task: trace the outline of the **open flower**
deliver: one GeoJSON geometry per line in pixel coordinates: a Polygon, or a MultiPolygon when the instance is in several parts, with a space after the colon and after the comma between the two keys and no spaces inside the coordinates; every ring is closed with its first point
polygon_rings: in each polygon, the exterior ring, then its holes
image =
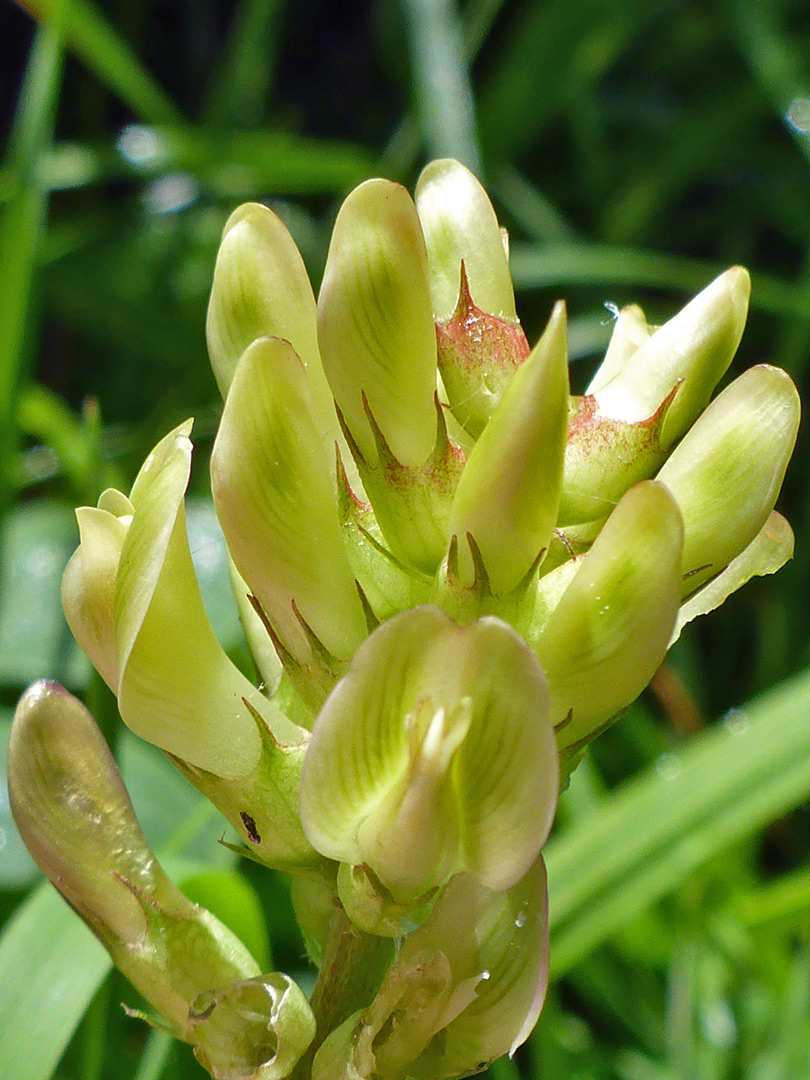
{"type": "MultiPolygon", "coordinates": [[[[312,1003],[319,1034],[307,1054],[307,1010],[282,975],[258,985],[249,964],[183,1006],[185,1029],[213,1076],[236,1023],[245,1050],[241,1016],[298,1017],[295,1037],[265,1075],[388,1079],[459,1076],[518,1046],[537,1018],[548,972],[543,848],[561,785],[589,741],[639,696],[685,622],[714,608],[752,575],[776,571],[793,551],[790,527],[773,509],[796,436],[800,404],[791,379],[773,367],[753,367],[710,401],[741,340],[750,287],[747,271],[732,267],[657,330],[636,306],[621,311],[604,361],[584,396],[569,392],[566,309],[558,302],[538,343],[531,349],[517,319],[504,235],[481,184],[458,162],[440,160],[425,168],[414,199],[398,184],[372,179],[349,194],[338,215],[317,303],[295,244],[273,211],[254,203],[237,209],[224,228],[208,314],[208,349],[225,406],[210,465],[214,501],[232,557],[236,599],[263,684],[261,691],[230,663],[208,626],[189,554],[182,506],[191,466],[190,422],[166,435],[146,461],[129,495],[110,490],[78,514],[82,541],[64,576],[64,606],[74,634],[116,696],[124,723],[163,750],[230,819],[254,859],[292,874],[294,904],[312,956],[323,965],[312,1003]]],[[[78,909],[97,930],[118,902],[133,907],[117,886],[84,891],[78,909]]],[[[25,700],[20,730],[54,723],[78,706],[35,696],[25,700]]],[[[23,797],[15,809],[43,866],[75,902],[23,797]]],[[[20,792],[31,752],[22,734],[11,764],[20,792]]],[[[43,827],[60,834],[58,806],[43,827]]]]}

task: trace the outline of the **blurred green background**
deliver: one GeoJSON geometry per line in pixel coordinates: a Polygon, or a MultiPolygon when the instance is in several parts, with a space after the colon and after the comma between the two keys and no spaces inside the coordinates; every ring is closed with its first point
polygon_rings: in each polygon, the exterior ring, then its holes
{"type": "MultiPolygon", "coordinates": [[[[114,745],[147,833],[183,887],[233,925],[265,960],[310,983],[283,880],[235,859],[219,844],[223,823],[154,751],[121,732],[110,696],[70,640],[59,606],[60,573],[77,540],[72,510],[111,483],[127,489],[141,460],[162,433],[194,414],[196,461],[189,515],[192,544],[211,617],[225,648],[246,662],[227,588],[223,548],[207,496],[206,462],[220,407],[203,340],[205,307],[220,230],[231,208],[247,199],[267,200],[289,225],[317,285],[339,199],[371,174],[412,183],[430,156],[457,156],[481,175],[510,234],[519,311],[532,341],[558,296],[569,301],[574,386],[582,390],[611,330],[610,305],[641,301],[652,321],[662,321],[725,265],[744,263],[754,276],[750,324],[731,375],[760,360],[785,366],[807,398],[810,348],[810,8],[800,0],[371,0],[0,0],[0,521],[0,749],[4,750],[15,698],[35,677],[56,677],[89,703],[114,745]]],[[[797,532],[797,558],[775,578],[757,579],[713,615],[687,629],[649,693],[593,749],[564,798],[548,856],[552,913],[552,987],[538,1030],[516,1057],[489,1070],[495,1080],[800,1080],[810,1074],[810,476],[803,430],[779,505],[797,532]]],[[[0,1069],[5,1080],[176,1080],[203,1076],[188,1051],[120,1010],[139,1003],[65,906],[45,887],[22,848],[0,787],[0,1069]]]]}

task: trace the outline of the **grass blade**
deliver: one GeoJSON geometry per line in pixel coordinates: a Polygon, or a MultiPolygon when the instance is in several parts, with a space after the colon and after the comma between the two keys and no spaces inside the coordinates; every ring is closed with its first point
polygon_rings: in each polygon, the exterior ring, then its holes
{"type": "Polygon", "coordinates": [[[0,264],[0,517],[7,509],[14,480],[13,473],[17,442],[16,405],[24,363],[30,299],[37,251],[44,223],[47,204],[47,192],[38,175],[38,164],[43,151],[51,142],[62,67],[61,17],[38,30],[32,48],[15,120],[9,155],[9,169],[13,177],[11,195],[0,217],[0,250],[4,254],[0,264]]]}
{"type": "Polygon", "coordinates": [[[404,0],[404,12],[410,28],[411,57],[416,108],[424,142],[431,157],[454,157],[480,175],[481,164],[476,131],[475,108],[462,26],[454,0],[404,0]]]}
{"type": "MultiPolygon", "coordinates": [[[[533,245],[516,243],[511,247],[510,266],[516,289],[560,288],[576,285],[651,287],[691,292],[702,288],[727,267],[700,260],[640,249],[580,242],[568,244],[533,245]]],[[[802,287],[766,274],[754,272],[750,307],[773,314],[810,318],[810,297],[802,287]]]]}
{"type": "Polygon", "coordinates": [[[88,1006],[112,965],[106,950],[51,886],[45,882],[21,906],[0,937],[0,1041],[0,1076],[23,1080],[48,1080],[88,1006]]]}
{"type": "MultiPolygon", "coordinates": [[[[183,117],[169,97],[127,43],[89,0],[71,0],[65,7],[65,42],[99,79],[144,122],[159,124],[177,124],[183,122],[183,117]]],[[[19,4],[40,22],[49,22],[62,0],[18,0],[19,4]]]]}
{"type": "Polygon", "coordinates": [[[549,844],[546,854],[549,876],[553,969],[559,976],[636,915],[683,882],[686,876],[718,853],[799,805],[810,793],[810,727],[805,723],[810,707],[810,671],[761,698],[676,754],[667,755],[666,768],[653,768],[612,795],[599,812],[549,844]]]}

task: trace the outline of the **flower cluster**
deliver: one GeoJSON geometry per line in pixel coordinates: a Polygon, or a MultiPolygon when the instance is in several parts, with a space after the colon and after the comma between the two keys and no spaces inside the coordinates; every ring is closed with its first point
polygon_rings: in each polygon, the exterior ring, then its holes
{"type": "Polygon", "coordinates": [[[142,838],[112,762],[88,713],[60,687],[38,684],[19,705],[10,754],[11,795],[21,831],[43,869],[102,939],[121,968],[215,1077],[395,1080],[465,1076],[523,1042],[539,1014],[549,969],[543,855],[560,788],[589,742],[639,696],[685,623],[716,606],[753,575],[776,571],[793,551],[790,527],[773,509],[797,433],[798,393],[786,373],[765,364],[748,370],[711,399],[741,340],[750,285],[741,267],[723,273],[663,327],[650,327],[637,306],[619,312],[605,358],[582,397],[569,391],[565,306],[557,303],[538,343],[531,350],[516,316],[506,239],[481,184],[456,161],[436,161],[423,170],[414,197],[386,180],[371,180],[351,192],[338,214],[317,304],[300,256],[280,218],[257,203],[238,208],[224,228],[206,326],[210,356],[225,405],[211,460],[212,497],[231,554],[234,591],[262,688],[255,687],[226,657],[207,622],[188,547],[183,504],[191,466],[190,421],[166,436],[145,462],[128,496],[113,489],[77,512],[82,541],[65,574],[62,600],[73,633],[115,695],[128,728],[161,748],[230,821],[254,859],[290,874],[297,916],[320,975],[310,1004],[286,975],[262,975],[239,941],[171,887],[142,838]]]}

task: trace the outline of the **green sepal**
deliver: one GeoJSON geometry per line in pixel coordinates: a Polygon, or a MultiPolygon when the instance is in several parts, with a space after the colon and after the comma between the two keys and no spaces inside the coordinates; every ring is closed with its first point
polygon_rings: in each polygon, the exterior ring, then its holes
{"type": "Polygon", "coordinates": [[[541,580],[546,576],[568,561],[586,553],[600,531],[607,517],[574,526],[568,526],[563,529],[555,528],[551,537],[548,550],[542,562],[540,569],[541,580]]]}
{"type": "Polygon", "coordinates": [[[674,644],[685,626],[694,619],[717,608],[733,593],[755,576],[764,576],[775,573],[794,555],[794,537],[791,527],[784,517],[776,511],[772,511],[767,521],[753,541],[718,574],[690,596],[680,607],[675,629],[670,644],[674,644]]]}
{"type": "Polygon", "coordinates": [[[736,266],[726,271],[713,281],[675,316],[653,333],[648,340],[630,354],[615,377],[594,393],[602,413],[612,418],[632,423],[652,416],[677,385],[678,391],[667,413],[660,435],[662,447],[666,452],[684,434],[709,401],[712,392],[731,362],[741,338],[746,320],[751,278],[743,267],[736,266]]]}
{"type": "Polygon", "coordinates": [[[427,602],[432,582],[429,576],[406,566],[389,550],[371,505],[358,499],[352,489],[339,455],[337,466],[338,484],[338,513],[347,553],[353,573],[377,620],[382,621],[405,609],[427,602]]]}
{"type": "Polygon", "coordinates": [[[603,518],[631,486],[652,476],[666,458],[666,452],[662,445],[661,436],[668,412],[678,392],[674,387],[651,417],[632,423],[612,419],[601,412],[596,397],[571,397],[558,525],[564,527],[586,523],[603,518]]]}
{"type": "Polygon", "coordinates": [[[397,461],[417,470],[430,455],[435,443],[436,338],[430,299],[427,252],[415,206],[404,187],[382,179],[372,179],[352,190],[337,215],[318,301],[318,333],[324,368],[335,400],[365,463],[375,465],[376,441],[366,412],[370,411],[397,461]]]}
{"type": "Polygon", "coordinates": [[[525,1042],[541,1011],[548,979],[548,919],[545,869],[540,856],[522,880],[505,892],[491,892],[465,873],[452,878],[426,922],[407,938],[370,1006],[354,1014],[328,1038],[315,1056],[312,1080],[405,1080],[447,1080],[472,1074],[525,1042]]]}
{"type": "Polygon", "coordinates": [[[15,819],[30,852],[52,882],[107,948],[119,969],[168,1023],[177,1037],[194,1042],[187,1014],[193,999],[209,988],[258,975],[258,966],[240,941],[208,911],[188,901],[161,869],[140,830],[128,795],[103,736],[83,705],[57,684],[43,681],[29,688],[17,707],[9,746],[8,767],[11,804],[15,819]]]}
{"type": "Polygon", "coordinates": [[[216,1080],[285,1080],[315,1037],[316,1022],[306,998],[295,982],[285,974],[272,973],[218,987],[199,995],[192,1004],[189,1019],[195,1042],[194,1055],[216,1080]]]}
{"type": "Polygon", "coordinates": [[[482,554],[473,535],[469,532],[461,541],[454,535],[451,539],[448,550],[435,578],[430,600],[460,624],[467,624],[486,615],[497,615],[524,636],[533,619],[535,606],[535,594],[539,567],[545,555],[545,549],[541,551],[524,576],[510,592],[500,595],[494,593],[482,554]],[[459,546],[465,547],[469,554],[462,574],[459,546]],[[468,583],[467,571],[468,560],[473,565],[472,581],[468,583]]]}
{"type": "Polygon", "coordinates": [[[547,699],[543,672],[517,634],[502,621],[490,617],[461,628],[437,608],[423,607],[406,612],[381,625],[358,650],[346,674],[320,711],[304,765],[301,783],[301,818],[310,843],[325,856],[353,865],[366,863],[396,903],[414,902],[456,870],[469,870],[492,888],[507,888],[527,870],[547,835],[556,802],[557,770],[554,735],[546,720],[547,699]]]}
{"type": "Polygon", "coordinates": [[[431,293],[434,315],[439,320],[448,320],[453,314],[460,294],[460,266],[464,262],[473,299],[480,310],[501,319],[517,322],[513,289],[503,237],[495,213],[485,190],[470,170],[451,158],[431,161],[420,174],[415,191],[415,201],[425,237],[429,261],[431,293]]]}
{"type": "Polygon", "coordinates": [[[200,792],[221,811],[240,837],[253,858],[264,865],[285,870],[320,863],[321,858],[308,842],[301,826],[298,811],[298,792],[301,772],[309,735],[301,730],[299,741],[291,745],[280,745],[260,716],[246,700],[245,705],[251,712],[261,740],[261,754],[255,768],[248,774],[229,780],[190,765],[174,757],[174,764],[200,792]]]}
{"type": "Polygon", "coordinates": [[[471,297],[465,265],[462,261],[460,290],[456,307],[450,319],[436,321],[438,366],[453,414],[464,429],[474,438],[478,437],[497,406],[514,374],[529,355],[530,349],[525,335],[519,323],[489,314],[476,306],[471,297]]]}
{"type": "Polygon", "coordinates": [[[366,634],[366,620],[341,537],[331,465],[318,438],[307,380],[300,360],[288,342],[269,337],[253,343],[240,360],[229,391],[211,459],[212,488],[216,510],[235,564],[289,654],[306,667],[316,663],[304,624],[337,660],[346,660],[366,634]]]}
{"type": "Polygon", "coordinates": [[[685,529],[683,560],[683,596],[688,595],[717,573],[750,544],[763,527],[774,507],[796,439],[800,416],[800,397],[791,379],[782,369],[760,364],[744,372],[712,402],[671,455],[656,477],[672,492],[683,514],[685,529]]]}
{"type": "Polygon", "coordinates": [[[248,599],[266,631],[283,668],[283,674],[272,702],[295,722],[309,730],[320,707],[348,666],[348,661],[338,659],[330,652],[301,615],[294,600],[291,605],[293,617],[297,622],[305,647],[299,651],[306,653],[306,659],[302,661],[288,649],[256,597],[250,594],[248,599]]]}
{"type": "Polygon", "coordinates": [[[264,620],[258,614],[249,588],[242,578],[229,555],[228,562],[231,585],[241,623],[261,681],[261,689],[269,698],[273,698],[277,693],[283,673],[283,668],[264,620]]]}
{"type": "Polygon", "coordinates": [[[683,523],[675,500],[663,484],[645,480],[624,495],[599,534],[532,645],[548,680],[551,697],[551,716],[561,750],[576,750],[637,697],[647,684],[666,654],[680,600],[683,523]]]}
{"type": "MultiPolygon", "coordinates": [[[[547,546],[557,519],[562,482],[568,406],[568,368],[565,306],[556,304],[540,341],[515,375],[469,457],[457,486],[449,524],[449,537],[472,535],[481,553],[494,595],[511,593],[547,546]]],[[[459,545],[462,579],[472,584],[474,570],[465,545],[459,545]]]]}
{"type": "Polygon", "coordinates": [[[130,498],[135,511],[123,542],[115,590],[116,636],[119,662],[118,707],[123,721],[137,734],[192,765],[232,779],[254,769],[261,752],[261,740],[246,700],[257,711],[282,743],[295,743],[301,732],[236,669],[218,643],[206,615],[189,550],[183,502],[191,465],[191,444],[188,438],[189,422],[167,435],[148,457],[133,486],[130,498]]]}
{"type": "Polygon", "coordinates": [[[341,413],[339,418],[386,545],[396,559],[417,576],[432,576],[444,553],[453,499],[465,462],[464,453],[448,439],[443,408],[434,394],[435,438],[432,454],[418,467],[409,467],[398,460],[385,438],[364,396],[363,400],[369,425],[375,441],[375,454],[371,460],[364,457],[341,413]]]}

